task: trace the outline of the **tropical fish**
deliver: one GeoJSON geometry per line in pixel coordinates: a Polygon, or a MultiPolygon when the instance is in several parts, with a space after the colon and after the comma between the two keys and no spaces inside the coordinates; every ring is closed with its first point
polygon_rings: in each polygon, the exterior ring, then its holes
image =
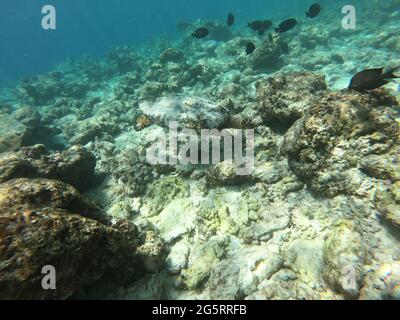
{"type": "Polygon", "coordinates": [[[235,20],[235,16],[231,13],[229,13],[227,21],[227,25],[230,26],[234,25],[235,20]]]}
{"type": "Polygon", "coordinates": [[[314,4],[310,7],[308,12],[306,12],[306,18],[314,18],[318,16],[321,11],[321,7],[318,3],[314,4]]]}
{"type": "Polygon", "coordinates": [[[292,29],[298,24],[297,20],[292,18],[293,19],[289,19],[281,23],[278,27],[279,28],[275,28],[275,31],[278,33],[283,33],[288,31],[292,29]]]}
{"type": "Polygon", "coordinates": [[[365,70],[358,73],[352,78],[349,87],[349,89],[358,91],[373,90],[378,88],[389,83],[389,79],[395,79],[400,77],[393,73],[400,69],[400,66],[388,70],[386,72],[384,68],[370,69],[365,70]]]}
{"type": "Polygon", "coordinates": [[[210,33],[208,29],[204,27],[202,27],[197,29],[192,33],[192,35],[193,37],[199,39],[204,38],[210,33]]]}
{"type": "Polygon", "coordinates": [[[249,42],[246,47],[246,51],[247,55],[249,55],[253,53],[256,48],[254,44],[250,42],[249,42]]]}
{"type": "Polygon", "coordinates": [[[0,137],[0,153],[9,152],[14,151],[20,147],[22,143],[22,133],[18,132],[14,132],[16,133],[11,133],[6,135],[2,137],[0,137]]]}
{"type": "Polygon", "coordinates": [[[269,20],[257,20],[250,23],[248,23],[248,27],[249,27],[253,30],[258,32],[260,34],[258,35],[263,35],[265,32],[266,31],[272,27],[273,23],[269,20]]]}

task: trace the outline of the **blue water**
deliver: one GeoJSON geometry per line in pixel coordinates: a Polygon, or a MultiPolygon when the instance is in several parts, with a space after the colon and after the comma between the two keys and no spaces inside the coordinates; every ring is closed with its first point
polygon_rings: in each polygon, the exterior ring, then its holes
{"type": "MultiPolygon", "coordinates": [[[[293,15],[303,15],[305,9],[314,1],[305,1],[293,0],[288,1],[276,0],[195,0],[150,0],[144,1],[130,0],[3,0],[1,5],[0,34],[0,86],[25,76],[44,72],[49,70],[56,64],[68,58],[72,58],[87,54],[93,56],[101,56],[113,46],[139,43],[148,41],[151,37],[162,34],[175,35],[177,21],[182,20],[193,21],[197,19],[218,18],[225,19],[228,12],[234,12],[237,17],[237,24],[245,25],[249,20],[257,18],[289,17],[293,15]],[[47,4],[55,5],[57,12],[57,31],[46,31],[41,28],[41,8],[47,4]]],[[[330,1],[319,1],[323,4],[330,1]]]]}

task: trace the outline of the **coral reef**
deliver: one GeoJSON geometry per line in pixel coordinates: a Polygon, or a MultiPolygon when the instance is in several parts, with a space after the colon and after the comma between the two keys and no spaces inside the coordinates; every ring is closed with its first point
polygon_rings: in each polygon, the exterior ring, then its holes
{"type": "MultiPolygon", "coordinates": [[[[337,17],[326,9],[324,18],[302,23],[288,33],[259,36],[248,28],[227,27],[225,22],[200,20],[193,23],[179,22],[181,34],[176,37],[160,36],[142,45],[116,47],[103,59],[87,57],[63,62],[52,72],[23,80],[12,90],[0,95],[0,141],[7,141],[9,133],[19,133],[17,141],[0,154],[0,298],[11,298],[212,299],[399,299],[400,223],[400,141],[399,92],[394,83],[368,93],[345,90],[352,75],[364,68],[397,62],[399,57],[398,25],[380,10],[376,10],[376,21],[382,22],[378,29],[366,11],[360,10],[364,27],[353,31],[344,30],[336,24],[337,17]],[[215,164],[171,163],[153,164],[147,160],[147,152],[156,140],[169,136],[171,122],[176,122],[178,145],[197,138],[202,129],[216,130],[254,129],[255,168],[248,176],[237,175],[237,164],[226,160],[215,164]],[[43,265],[55,265],[58,275],[57,292],[39,290],[43,265]],[[209,37],[194,40],[190,33],[204,25],[211,30],[209,37]],[[245,50],[249,42],[254,43],[256,50],[248,55],[245,50]],[[180,129],[194,129],[185,133],[180,129]]],[[[398,0],[383,3],[373,0],[359,6],[383,8],[397,15],[398,0]]],[[[162,156],[175,160],[174,148],[166,148],[162,156]]],[[[178,154],[178,161],[188,155],[178,154]]]]}
{"type": "Polygon", "coordinates": [[[264,40],[249,58],[249,65],[253,68],[257,70],[275,70],[280,69],[284,63],[283,54],[287,54],[289,49],[288,44],[284,40],[279,37],[275,37],[271,39],[268,38],[264,40]]]}
{"type": "Polygon", "coordinates": [[[327,91],[327,87],[324,76],[315,76],[315,74],[308,72],[294,72],[296,73],[276,74],[272,77],[266,79],[266,81],[257,83],[257,93],[260,104],[259,111],[265,121],[272,125],[277,124],[282,124],[282,126],[291,126],[295,121],[304,116],[310,107],[321,98],[322,95],[327,91]]]}
{"type": "Polygon", "coordinates": [[[305,116],[293,125],[285,137],[285,149],[288,155],[290,167],[313,190],[320,194],[331,196],[342,194],[349,194],[357,192],[365,175],[373,176],[378,179],[385,180],[390,177],[396,179],[396,173],[389,172],[398,170],[392,166],[379,170],[382,166],[381,162],[391,162],[390,156],[397,154],[399,140],[399,124],[391,115],[394,107],[398,105],[396,100],[387,95],[383,90],[372,94],[366,94],[342,91],[327,94],[311,107],[305,116]]]}
{"type": "MultiPolygon", "coordinates": [[[[86,218],[80,214],[93,209],[88,207],[73,188],[56,181],[48,180],[40,180],[18,179],[0,184],[0,276],[1,298],[14,299],[58,299],[67,298],[77,291],[106,275],[112,275],[121,281],[137,276],[138,270],[137,266],[139,259],[136,254],[137,240],[137,231],[135,226],[127,221],[111,226],[105,225],[99,221],[90,218],[86,218]],[[57,276],[57,290],[43,290],[40,284],[43,276],[42,268],[47,265],[51,265],[56,268],[57,276]]],[[[93,216],[97,211],[87,212],[86,216],[93,216]]]]}
{"type": "Polygon", "coordinates": [[[139,105],[140,110],[157,124],[162,127],[168,128],[171,121],[175,121],[180,128],[207,129],[211,129],[218,128],[222,125],[226,118],[226,110],[211,101],[202,98],[190,97],[178,97],[165,97],[161,98],[154,103],[144,102],[139,105]]]}
{"type": "Polygon", "coordinates": [[[0,182],[4,182],[16,178],[43,178],[59,180],[72,185],[80,190],[85,190],[93,183],[95,171],[96,160],[92,154],[79,146],[75,146],[60,153],[49,153],[44,145],[38,145],[31,147],[24,147],[18,152],[6,153],[0,154],[0,182]]]}
{"type": "Polygon", "coordinates": [[[351,222],[342,222],[329,234],[324,246],[323,252],[324,264],[324,276],[327,282],[333,287],[342,292],[349,298],[358,298],[360,287],[363,281],[363,268],[366,261],[366,251],[364,246],[362,237],[351,222]]]}

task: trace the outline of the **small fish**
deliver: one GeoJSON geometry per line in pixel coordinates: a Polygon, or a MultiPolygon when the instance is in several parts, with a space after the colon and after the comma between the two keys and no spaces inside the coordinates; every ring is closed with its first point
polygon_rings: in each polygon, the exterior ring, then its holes
{"type": "Polygon", "coordinates": [[[393,73],[400,70],[400,66],[388,70],[385,72],[384,68],[370,69],[365,70],[358,73],[352,78],[349,87],[350,90],[362,91],[369,90],[373,90],[378,88],[389,83],[389,79],[395,79],[400,77],[393,73]]]}
{"type": "Polygon", "coordinates": [[[203,27],[196,29],[192,34],[193,38],[201,39],[204,38],[210,33],[208,29],[204,27],[203,27]]]}
{"type": "Polygon", "coordinates": [[[289,19],[281,23],[278,27],[279,28],[275,28],[275,31],[278,33],[283,33],[288,31],[294,28],[298,23],[296,19],[289,19]]]}
{"type": "Polygon", "coordinates": [[[256,48],[254,44],[250,42],[249,42],[246,47],[246,51],[247,55],[249,55],[253,53],[256,48]]]}
{"type": "Polygon", "coordinates": [[[268,30],[272,27],[273,23],[269,20],[257,20],[250,23],[248,23],[248,28],[249,26],[252,30],[257,31],[260,36],[262,35],[268,30]]]}
{"type": "Polygon", "coordinates": [[[235,20],[235,16],[231,13],[229,13],[227,21],[227,25],[230,26],[234,25],[235,20]]]}
{"type": "Polygon", "coordinates": [[[317,4],[314,4],[310,7],[308,12],[306,12],[306,18],[312,18],[310,19],[317,17],[321,11],[321,9],[322,9],[320,5],[316,3],[317,4]]]}
{"type": "Polygon", "coordinates": [[[9,152],[14,151],[20,147],[22,143],[22,133],[18,132],[14,133],[12,133],[0,138],[0,153],[9,152]]]}

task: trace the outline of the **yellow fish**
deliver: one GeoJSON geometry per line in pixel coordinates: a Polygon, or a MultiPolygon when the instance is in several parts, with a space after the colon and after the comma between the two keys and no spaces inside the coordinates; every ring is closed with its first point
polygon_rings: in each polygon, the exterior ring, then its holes
{"type": "Polygon", "coordinates": [[[22,133],[18,132],[13,133],[5,135],[5,136],[0,137],[0,153],[9,152],[14,151],[20,147],[22,143],[22,133]]]}

